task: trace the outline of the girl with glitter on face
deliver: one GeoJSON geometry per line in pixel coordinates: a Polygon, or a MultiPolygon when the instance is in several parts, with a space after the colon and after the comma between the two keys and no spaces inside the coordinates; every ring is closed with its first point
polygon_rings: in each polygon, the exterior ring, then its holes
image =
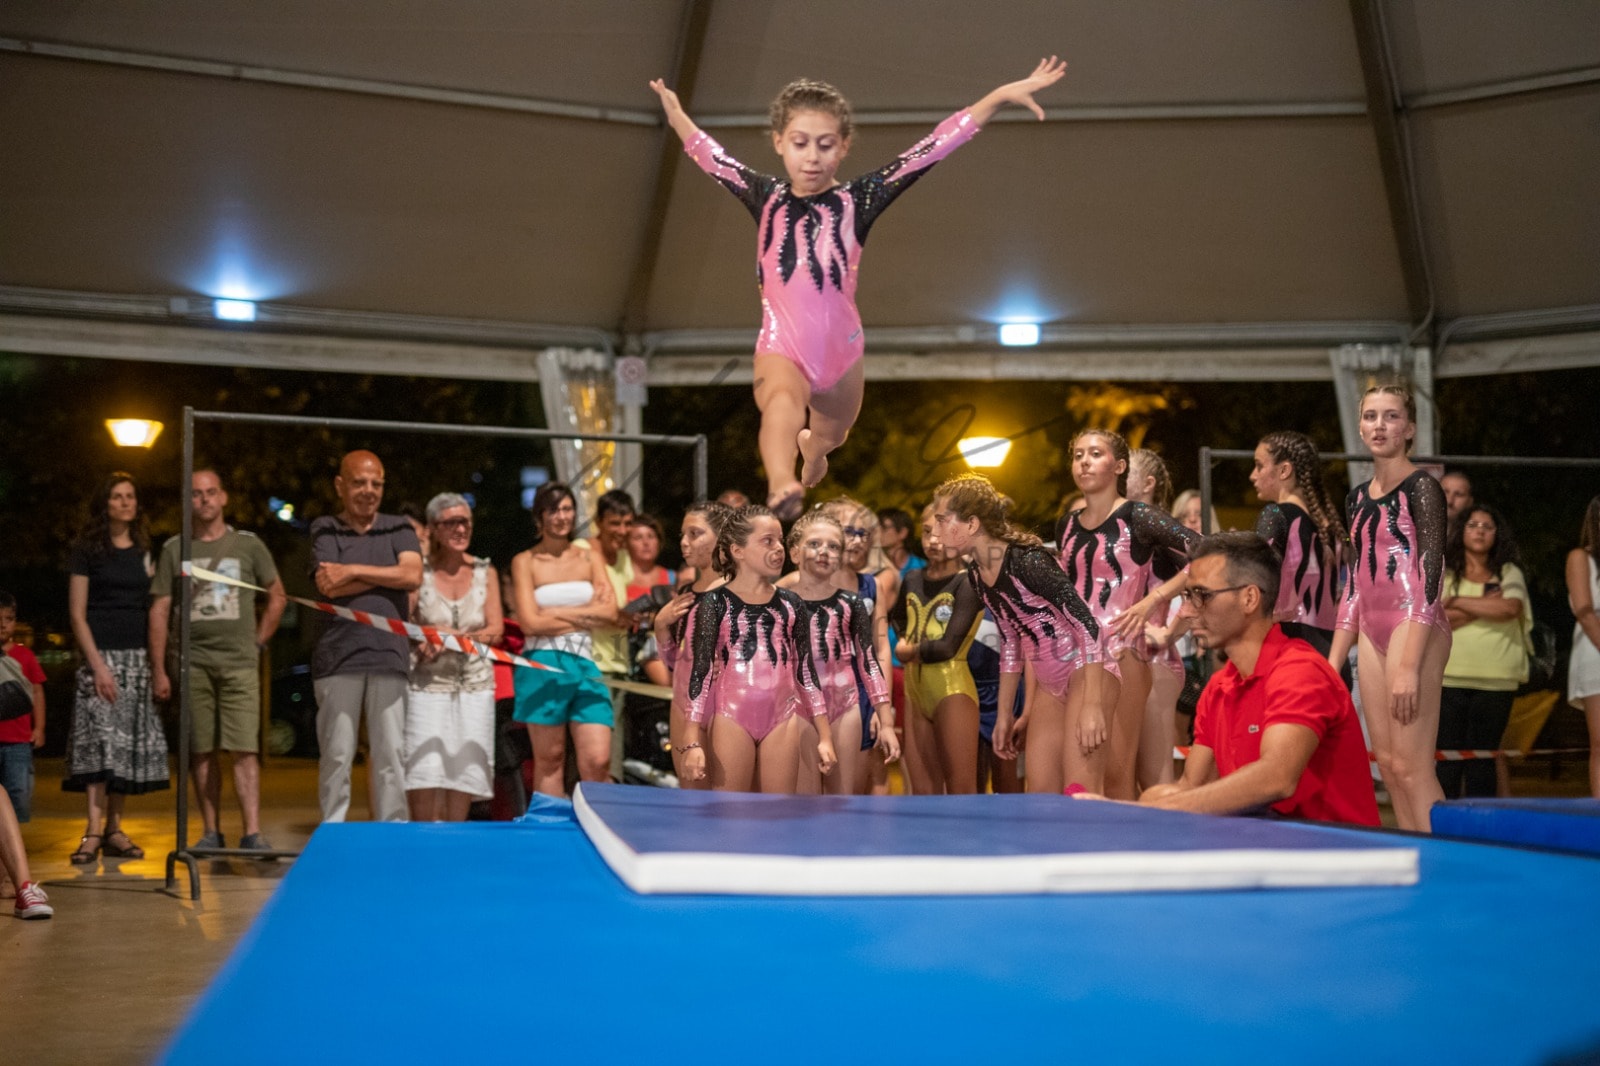
{"type": "Polygon", "coordinates": [[[832,85],[803,79],[787,85],[771,106],[771,143],[784,164],[785,178],[763,175],[738,162],[689,118],[675,93],[659,79],[651,82],[671,126],[697,164],[744,202],[758,224],[758,280],[764,312],[754,365],[755,399],[762,413],[759,447],[769,484],[768,504],[783,521],[792,521],[802,511],[804,491],[826,476],[828,455],[842,444],[858,416],[863,394],[863,334],[855,294],[862,245],[879,214],[930,167],[966,142],[1007,103],[1029,108],[1043,121],[1044,113],[1032,95],[1060,80],[1067,64],[1051,56],[1024,79],[1003,85],[940,124],[930,135],[884,167],[842,184],[835,176],[852,144],[851,106],[832,85]],[[798,481],[794,474],[797,453],[804,462],[798,481]]]}
{"type": "Polygon", "coordinates": [[[1200,538],[1159,508],[1124,497],[1130,454],[1126,441],[1114,432],[1090,429],[1079,433],[1072,443],[1072,477],[1085,499],[1084,507],[1065,516],[1058,532],[1061,568],[1104,632],[1108,668],[1117,682],[1107,687],[1102,713],[1107,721],[1111,745],[1107,755],[1105,793],[1115,799],[1137,799],[1136,767],[1147,702],[1152,687],[1151,656],[1145,628],[1152,617],[1164,622],[1173,597],[1184,587],[1188,547],[1200,538]]]}
{"type": "Polygon", "coordinates": [[[1407,459],[1416,431],[1415,399],[1403,385],[1382,385],[1371,387],[1361,399],[1360,437],[1374,458],[1374,478],[1350,490],[1346,507],[1352,547],[1352,573],[1339,614],[1329,661],[1337,669],[1343,665],[1353,644],[1358,650],[1358,682],[1372,746],[1400,828],[1427,832],[1432,804],[1444,798],[1434,767],[1444,670],[1451,646],[1451,632],[1442,598],[1447,519],[1445,496],[1437,481],[1407,459]]]}
{"type": "Polygon", "coordinates": [[[935,492],[932,528],[946,549],[968,558],[969,575],[1002,635],[1001,676],[993,748],[1000,758],[1016,758],[1016,734],[1027,729],[1026,791],[1060,794],[1069,783],[1093,792],[1103,792],[1107,731],[1101,708],[1109,678],[1103,663],[1102,627],[1064,574],[1053,553],[1036,538],[1009,525],[999,494],[983,475],[967,474],[947,480],[935,492]],[[1026,660],[1032,671],[1023,715],[1013,721],[1012,709],[1026,660]]]}
{"type": "Polygon", "coordinates": [[[899,757],[887,680],[873,648],[872,608],[853,592],[838,587],[835,580],[844,552],[844,535],[838,521],[820,510],[801,516],[789,533],[788,544],[792,561],[798,566],[793,591],[803,600],[812,655],[827,706],[827,718],[839,764],[838,772],[822,777],[809,754],[809,737],[801,746],[801,792],[816,792],[819,785],[832,795],[865,792],[867,751],[876,749],[888,763],[899,757]]]}
{"type": "Polygon", "coordinates": [[[835,764],[825,702],[812,656],[802,601],[791,591],[774,587],[786,558],[781,525],[766,507],[752,505],[733,512],[722,525],[712,557],[715,568],[729,580],[705,593],[691,610],[687,645],[679,654],[678,672],[687,671],[684,741],[681,746],[683,774],[692,781],[708,776],[712,790],[792,793],[796,789],[802,733],[799,715],[810,717],[816,725],[819,769],[826,776],[835,764]]]}
{"type": "Polygon", "coordinates": [[[688,672],[678,670],[679,654],[685,640],[690,611],[704,593],[725,580],[712,566],[712,555],[721,525],[732,512],[730,508],[716,501],[701,501],[688,507],[682,522],[680,548],[684,563],[676,595],[657,612],[653,624],[660,659],[672,676],[673,696],[669,712],[669,737],[675,773],[682,787],[688,789],[705,788],[708,782],[704,777],[692,780],[686,776],[682,766],[688,672]]]}

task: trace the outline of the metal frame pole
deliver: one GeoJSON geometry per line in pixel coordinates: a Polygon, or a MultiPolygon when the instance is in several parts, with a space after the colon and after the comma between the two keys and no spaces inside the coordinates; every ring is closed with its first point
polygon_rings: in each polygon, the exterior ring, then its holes
{"type": "Polygon", "coordinates": [[[166,888],[170,891],[176,887],[175,867],[178,860],[184,861],[188,871],[191,900],[199,900],[201,891],[196,859],[188,850],[188,785],[192,710],[189,677],[193,584],[189,569],[192,558],[193,521],[191,499],[191,491],[194,463],[194,408],[185,405],[183,413],[181,481],[180,488],[181,513],[179,586],[176,601],[178,605],[178,661],[176,678],[179,712],[179,728],[176,807],[176,849],[166,857],[166,888]]]}
{"type": "Polygon", "coordinates": [[[241,849],[190,848],[187,843],[191,709],[189,684],[190,624],[194,580],[187,572],[192,560],[192,519],[191,486],[194,469],[194,432],[197,421],[278,426],[305,426],[457,436],[546,440],[551,439],[584,440],[693,448],[694,499],[707,498],[709,446],[707,435],[619,434],[584,434],[561,430],[496,426],[471,426],[416,422],[205,411],[184,407],[182,475],[180,498],[183,502],[180,538],[179,611],[178,631],[179,759],[176,804],[176,847],[167,857],[166,886],[169,891],[176,888],[175,864],[181,859],[189,870],[191,900],[202,898],[197,857],[237,857],[263,861],[297,857],[297,850],[246,851],[241,849]]]}

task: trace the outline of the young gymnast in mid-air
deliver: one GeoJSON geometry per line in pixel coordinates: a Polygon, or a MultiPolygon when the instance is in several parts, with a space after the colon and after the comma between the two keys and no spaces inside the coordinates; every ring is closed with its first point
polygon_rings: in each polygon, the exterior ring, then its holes
{"type": "Polygon", "coordinates": [[[791,521],[801,513],[805,489],[817,485],[827,473],[827,456],[844,442],[862,406],[864,339],[855,294],[861,249],[876,217],[931,166],[968,141],[1006,103],[1026,107],[1042,120],[1045,114],[1032,95],[1058,81],[1065,74],[1066,63],[1052,56],[1022,80],[1005,84],[937,125],[933,133],[885,166],[842,184],[835,175],[851,146],[852,118],[849,102],[829,84],[801,79],[786,86],[771,106],[773,147],[783,162],[786,178],[763,175],[738,162],[695,124],[662,80],[651,81],[668,121],[695,163],[739,197],[758,224],[758,280],[764,313],[753,366],[755,398],[762,415],[758,446],[768,479],[768,505],[782,521],[791,521]],[[799,481],[793,476],[797,453],[803,461],[799,481]]]}

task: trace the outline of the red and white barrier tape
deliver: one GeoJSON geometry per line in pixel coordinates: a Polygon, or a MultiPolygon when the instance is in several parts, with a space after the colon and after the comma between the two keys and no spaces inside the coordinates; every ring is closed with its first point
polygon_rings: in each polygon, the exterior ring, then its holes
{"type": "MultiPolygon", "coordinates": [[[[460,635],[444,633],[433,627],[417,625],[400,619],[377,615],[325,602],[288,595],[290,601],[355,623],[386,631],[419,642],[513,666],[557,673],[567,673],[559,668],[536,662],[460,635]]],[[[267,589],[197,566],[191,562],[184,565],[184,572],[194,578],[266,593],[267,589]]],[[[665,699],[671,699],[671,688],[602,677],[597,678],[602,684],[615,689],[665,699]]]]}
{"type": "MultiPolygon", "coordinates": [[[[1567,748],[1565,749],[1537,749],[1524,751],[1513,749],[1498,750],[1476,749],[1452,750],[1440,750],[1435,752],[1435,761],[1466,761],[1499,757],[1522,758],[1534,756],[1564,754],[1588,754],[1589,748],[1567,748]]],[[[1173,759],[1186,759],[1189,750],[1189,746],[1174,746],[1173,751],[1173,759]]],[[[1375,753],[1368,751],[1369,759],[1375,760],[1375,753]]]]}

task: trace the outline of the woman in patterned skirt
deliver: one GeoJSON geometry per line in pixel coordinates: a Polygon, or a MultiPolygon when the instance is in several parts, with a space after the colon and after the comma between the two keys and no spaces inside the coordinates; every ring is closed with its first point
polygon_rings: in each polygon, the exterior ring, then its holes
{"type": "Polygon", "coordinates": [[[133,476],[118,472],[105,479],[91,504],[91,517],[73,547],[70,564],[69,606],[72,628],[83,658],[76,677],[76,696],[67,741],[65,790],[87,794],[87,828],[70,861],[81,866],[95,862],[98,852],[114,858],[144,858],[144,852],[120,828],[125,796],[169,787],[166,738],[151,699],[151,674],[147,651],[148,596],[152,574],[147,533],[133,476]]]}

